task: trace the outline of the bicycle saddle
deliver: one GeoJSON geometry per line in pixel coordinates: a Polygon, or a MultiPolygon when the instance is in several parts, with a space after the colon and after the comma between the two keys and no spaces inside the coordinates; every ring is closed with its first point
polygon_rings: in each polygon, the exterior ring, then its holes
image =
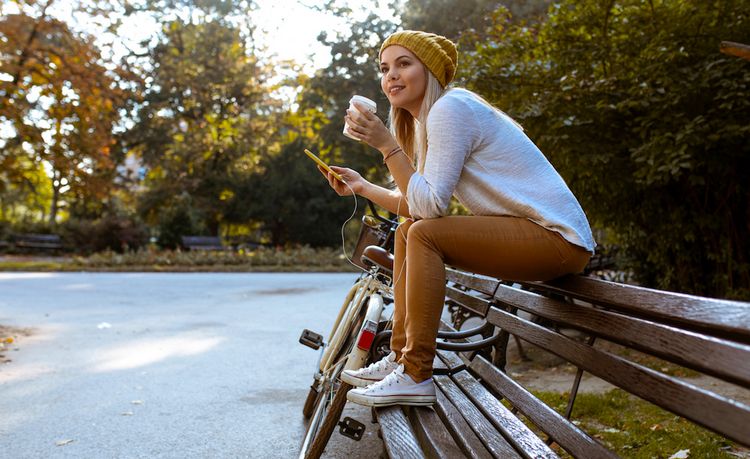
{"type": "Polygon", "coordinates": [[[370,245],[365,248],[362,254],[361,258],[363,262],[369,265],[377,265],[388,275],[392,278],[393,272],[393,261],[394,263],[393,255],[381,247],[374,245],[370,245]]]}

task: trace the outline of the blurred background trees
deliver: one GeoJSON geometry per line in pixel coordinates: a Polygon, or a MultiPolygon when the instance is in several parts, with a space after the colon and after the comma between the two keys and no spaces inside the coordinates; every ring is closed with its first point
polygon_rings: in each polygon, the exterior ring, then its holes
{"type": "Polygon", "coordinates": [[[75,14],[114,32],[126,17],[153,17],[161,26],[157,34],[122,55],[114,52],[116,40],[103,41],[49,14],[62,0],[0,0],[0,5],[16,4],[18,12],[0,17],[0,239],[12,232],[42,231],[63,234],[81,252],[140,248],[151,238],[167,249],[177,247],[181,235],[202,234],[277,245],[335,246],[341,243],[340,228],[352,210],[352,200],[338,198],[299,152],[308,147],[328,161],[353,167],[374,181],[387,185],[389,179],[372,149],[341,136],[344,112],[353,93],[377,100],[380,117],[387,118],[387,102],[380,90],[376,52],[382,39],[397,28],[425,29],[448,36],[460,44],[459,84],[471,88],[518,120],[571,186],[592,221],[603,247],[618,246],[621,268],[631,270],[641,284],[694,293],[750,299],[750,122],[750,62],[718,53],[721,40],[750,43],[750,0],[573,1],[401,0],[393,2],[394,18],[359,14],[368,4],[330,0],[316,6],[349,23],[342,32],[321,31],[318,40],[330,50],[330,62],[310,74],[281,75],[282,63],[273,61],[259,43],[253,2],[211,0],[65,1],[75,14]]]}

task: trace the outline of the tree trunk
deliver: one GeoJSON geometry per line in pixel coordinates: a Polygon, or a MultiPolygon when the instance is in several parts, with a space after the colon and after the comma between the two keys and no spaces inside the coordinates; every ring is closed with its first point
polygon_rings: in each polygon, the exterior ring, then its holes
{"type": "Polygon", "coordinates": [[[58,204],[60,192],[61,182],[59,178],[53,176],[57,176],[59,174],[53,174],[52,187],[53,192],[49,216],[49,223],[50,227],[54,227],[56,223],[56,219],[58,208],[58,204]]]}

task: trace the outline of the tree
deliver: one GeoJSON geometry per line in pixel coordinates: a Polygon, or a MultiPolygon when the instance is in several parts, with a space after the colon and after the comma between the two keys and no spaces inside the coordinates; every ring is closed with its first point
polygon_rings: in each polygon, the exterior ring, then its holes
{"type": "Polygon", "coordinates": [[[0,189],[31,189],[34,194],[40,190],[31,188],[35,180],[31,179],[43,162],[50,168],[52,191],[47,215],[51,226],[56,223],[63,192],[67,197],[65,202],[82,205],[100,202],[111,187],[111,176],[115,167],[111,152],[114,142],[113,127],[120,119],[119,110],[128,95],[116,82],[127,73],[115,66],[106,68],[92,38],[72,31],[65,23],[50,16],[49,9],[54,1],[48,0],[44,3],[29,2],[18,14],[9,14],[0,19],[0,97],[0,122],[12,133],[10,138],[0,139],[3,149],[0,158],[6,172],[0,175],[5,183],[0,189]]]}
{"type": "Polygon", "coordinates": [[[144,100],[137,112],[136,125],[128,132],[130,149],[139,153],[149,171],[146,182],[148,190],[141,200],[141,210],[151,222],[155,223],[161,210],[174,206],[172,201],[178,196],[187,195],[206,232],[217,235],[224,218],[226,203],[237,193],[232,187],[232,176],[236,174],[252,174],[272,128],[275,103],[268,96],[265,80],[270,76],[270,70],[259,65],[256,57],[245,42],[251,38],[240,28],[223,19],[216,19],[209,14],[203,15],[191,14],[187,21],[176,19],[164,25],[161,42],[149,51],[149,63],[143,66],[144,100]]]}
{"type": "Polygon", "coordinates": [[[586,0],[555,3],[544,22],[535,26],[514,26],[501,11],[488,31],[490,39],[466,51],[462,74],[470,86],[518,119],[568,181],[595,225],[608,230],[610,239],[624,248],[629,263],[643,284],[693,293],[750,298],[750,191],[746,184],[750,182],[750,98],[746,89],[750,72],[746,62],[718,53],[721,40],[750,42],[748,0],[703,2],[670,0],[658,2],[586,0]]]}
{"type": "Polygon", "coordinates": [[[508,9],[514,21],[527,20],[532,20],[543,15],[552,0],[507,0],[503,1],[491,0],[408,0],[394,6],[400,14],[402,21],[402,27],[406,29],[427,31],[445,36],[451,40],[458,41],[467,31],[473,40],[477,40],[488,26],[492,13],[502,6],[508,9]]]}

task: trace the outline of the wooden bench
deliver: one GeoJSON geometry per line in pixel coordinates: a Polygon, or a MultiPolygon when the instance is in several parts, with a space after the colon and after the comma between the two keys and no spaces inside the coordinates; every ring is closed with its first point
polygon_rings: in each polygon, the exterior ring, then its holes
{"type": "Polygon", "coordinates": [[[182,247],[190,251],[209,250],[222,251],[228,248],[224,245],[219,237],[215,236],[181,236],[181,241],[182,247]]]}
{"type": "Polygon", "coordinates": [[[744,446],[750,445],[750,303],[703,298],[637,287],[579,276],[567,276],[547,283],[531,282],[520,285],[449,269],[446,293],[449,304],[469,310],[469,315],[483,317],[505,338],[496,343],[492,360],[482,355],[439,351],[434,379],[438,398],[433,408],[399,406],[374,409],[389,458],[439,457],[444,458],[469,457],[474,458],[554,457],[607,458],[616,456],[571,416],[583,372],[587,372],[627,392],[744,446]],[[506,372],[507,343],[510,336],[550,353],[578,368],[571,378],[568,401],[564,408],[545,404],[514,378],[514,372],[506,372]],[[717,383],[706,389],[695,384],[696,379],[675,377],[673,368],[680,368],[717,383]],[[716,388],[731,385],[745,396],[734,398],[716,388]]]}
{"type": "Polygon", "coordinates": [[[63,247],[62,241],[60,236],[55,234],[27,233],[25,234],[16,234],[12,236],[10,246],[12,250],[20,252],[50,251],[53,252],[61,250],[63,247]]]}

